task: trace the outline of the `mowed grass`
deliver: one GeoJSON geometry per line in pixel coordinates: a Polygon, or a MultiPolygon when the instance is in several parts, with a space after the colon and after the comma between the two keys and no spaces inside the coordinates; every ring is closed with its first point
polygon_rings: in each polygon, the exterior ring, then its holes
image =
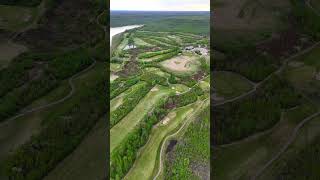
{"type": "Polygon", "coordinates": [[[146,82],[140,82],[134,85],[124,92],[122,93],[118,96],[114,98],[110,101],[110,112],[114,111],[115,110],[123,103],[123,99],[132,92],[136,92],[133,90],[137,89],[140,89],[142,85],[143,86],[146,86],[146,82]]]}
{"type": "Polygon", "coordinates": [[[320,63],[319,59],[320,55],[320,47],[317,47],[308,53],[298,58],[297,58],[295,62],[299,64],[298,65],[293,67],[289,65],[286,69],[284,73],[285,77],[298,89],[303,92],[311,99],[316,103],[320,104],[320,79],[316,78],[317,74],[320,78],[320,63]]]}
{"type": "Polygon", "coordinates": [[[135,45],[140,46],[154,46],[146,42],[139,38],[134,38],[134,41],[135,45]]]}
{"type": "Polygon", "coordinates": [[[97,123],[87,136],[75,150],[75,151],[66,158],[52,171],[48,175],[44,180],[57,180],[55,179],[64,180],[77,179],[77,180],[100,179],[104,179],[107,174],[106,168],[107,168],[106,158],[107,160],[107,146],[105,145],[107,140],[107,122],[106,124],[107,117],[102,117],[97,123]]]}
{"type": "Polygon", "coordinates": [[[114,72],[118,72],[118,71],[122,70],[122,64],[114,63],[110,63],[110,71],[114,72]]]}
{"type": "Polygon", "coordinates": [[[320,11],[320,1],[316,0],[311,0],[310,3],[319,13],[320,11]]]}
{"type": "Polygon", "coordinates": [[[320,46],[318,46],[311,51],[303,56],[299,58],[302,61],[307,65],[312,66],[318,69],[319,71],[320,67],[320,63],[319,59],[320,55],[320,46]]]}
{"type": "MultiPolygon", "coordinates": [[[[74,100],[79,98],[78,95],[81,90],[86,88],[87,84],[94,82],[97,76],[101,76],[105,71],[105,67],[103,63],[96,62],[98,63],[89,71],[85,73],[74,79],[75,89],[74,95],[71,98],[60,104],[20,117],[14,120],[7,121],[0,124],[0,165],[10,152],[12,152],[20,145],[28,141],[31,136],[39,132],[44,124],[46,124],[46,120],[56,112],[68,106],[72,105],[74,100]]],[[[61,86],[50,92],[48,94],[32,103],[29,107],[38,107],[47,103],[60,99],[69,93],[70,87],[66,82],[61,84],[61,86]]]]}
{"type": "Polygon", "coordinates": [[[37,7],[33,8],[16,6],[0,5],[0,29],[4,29],[14,31],[18,30],[27,26],[31,23],[33,22],[36,17],[37,13],[37,7]]]}
{"type": "Polygon", "coordinates": [[[239,75],[233,73],[225,72],[215,72],[212,77],[213,77],[213,85],[216,89],[218,95],[223,97],[226,99],[228,99],[236,97],[244,93],[249,91],[253,88],[251,84],[245,79],[239,75]]]}
{"type": "Polygon", "coordinates": [[[196,107],[195,104],[187,106],[174,110],[176,116],[169,121],[165,126],[160,122],[153,130],[149,139],[146,145],[142,149],[140,153],[133,166],[124,179],[130,180],[151,179],[154,170],[156,166],[157,158],[162,142],[167,135],[172,132],[181,125],[186,118],[193,112],[196,107]]]}
{"type": "Polygon", "coordinates": [[[287,141],[293,132],[294,129],[302,120],[316,112],[316,108],[312,105],[308,103],[306,103],[294,109],[292,109],[284,113],[282,119],[276,126],[266,133],[246,141],[226,147],[218,148],[213,151],[215,159],[215,163],[214,167],[217,173],[213,174],[213,179],[221,179],[228,180],[239,179],[243,180],[250,179],[257,171],[257,169],[261,168],[268,161],[280,150],[287,141]]]}
{"type": "Polygon", "coordinates": [[[151,111],[152,109],[156,104],[158,102],[162,99],[168,97],[169,94],[173,91],[169,88],[161,86],[157,86],[159,90],[157,91],[150,91],[138,104],[134,109],[110,130],[110,150],[111,154],[112,152],[124,139],[136,126],[144,117],[147,113],[151,111]]]}
{"type": "MultiPolygon", "coordinates": [[[[2,40],[4,41],[0,41],[0,69],[7,66],[10,62],[13,59],[20,54],[26,51],[27,49],[25,46],[11,42],[6,41],[8,40],[2,40]]],[[[1,13],[1,9],[0,12],[1,13]]],[[[1,18],[1,15],[0,16],[1,18]]]]}
{"type": "Polygon", "coordinates": [[[170,78],[170,74],[167,73],[162,71],[161,69],[153,67],[149,67],[151,68],[146,68],[144,69],[145,71],[153,73],[162,77],[168,78],[169,76],[170,78]]]}

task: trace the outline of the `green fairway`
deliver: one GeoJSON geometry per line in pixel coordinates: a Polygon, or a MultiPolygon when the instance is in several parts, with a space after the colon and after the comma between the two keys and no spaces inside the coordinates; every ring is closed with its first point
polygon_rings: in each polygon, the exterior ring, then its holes
{"type": "Polygon", "coordinates": [[[122,64],[114,63],[110,63],[110,71],[114,72],[118,72],[118,71],[122,70],[122,64]]]}
{"type": "Polygon", "coordinates": [[[160,122],[153,131],[147,144],[143,148],[140,153],[135,163],[127,175],[125,179],[135,180],[146,179],[151,179],[154,170],[157,165],[156,164],[157,156],[163,140],[168,134],[173,132],[173,130],[180,126],[183,121],[193,112],[196,107],[195,105],[190,105],[174,110],[176,116],[169,121],[168,124],[164,125],[160,122]]]}
{"type": "Polygon", "coordinates": [[[248,91],[252,88],[252,86],[247,80],[243,78],[239,75],[233,73],[225,72],[215,72],[213,76],[213,85],[216,89],[216,91],[218,95],[223,97],[226,99],[233,98],[238,96],[248,91]]]}
{"type": "Polygon", "coordinates": [[[111,112],[115,110],[123,103],[123,99],[129,94],[136,89],[138,89],[142,86],[144,86],[147,84],[144,82],[140,82],[134,85],[124,92],[122,93],[121,94],[110,101],[110,112],[111,112]]]}
{"type": "Polygon", "coordinates": [[[76,179],[79,180],[97,179],[102,179],[106,177],[106,170],[107,148],[105,144],[106,143],[107,133],[106,129],[107,129],[106,117],[102,117],[97,123],[95,127],[91,130],[87,136],[72,154],[71,154],[66,158],[52,171],[48,175],[44,180],[57,180],[55,179],[64,180],[76,179]]]}
{"type": "Polygon", "coordinates": [[[131,132],[140,121],[154,106],[158,101],[168,96],[172,91],[172,90],[166,87],[160,86],[156,86],[157,90],[154,91],[152,90],[145,96],[133,110],[118,123],[110,130],[110,153],[111,151],[111,154],[115,147],[117,147],[122,141],[126,136],[127,134],[131,132]]]}

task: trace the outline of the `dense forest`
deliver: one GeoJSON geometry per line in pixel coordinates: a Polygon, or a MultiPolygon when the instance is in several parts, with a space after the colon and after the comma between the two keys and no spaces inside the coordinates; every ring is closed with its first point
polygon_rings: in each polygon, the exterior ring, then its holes
{"type": "Polygon", "coordinates": [[[276,124],[280,119],[281,112],[286,109],[299,105],[302,101],[301,95],[285,80],[277,76],[273,76],[252,96],[240,101],[227,104],[222,107],[216,107],[213,112],[216,118],[216,127],[212,131],[218,132],[216,135],[215,144],[224,144],[245,138],[253,134],[270,128],[276,124]]]}
{"type": "Polygon", "coordinates": [[[305,146],[301,149],[296,152],[293,156],[286,157],[281,163],[277,163],[277,169],[275,173],[273,174],[274,178],[279,179],[301,180],[302,179],[313,179],[315,180],[320,178],[319,164],[320,158],[320,143],[319,136],[316,137],[314,141],[310,143],[305,146]]]}
{"type": "Polygon", "coordinates": [[[0,4],[8,5],[19,6],[23,6],[32,7],[36,6],[40,4],[42,0],[0,0],[0,4]]]}
{"type": "Polygon", "coordinates": [[[63,80],[81,71],[94,62],[89,56],[87,51],[83,49],[80,50],[73,51],[66,53],[61,53],[54,56],[51,54],[38,54],[30,53],[19,57],[7,68],[0,71],[0,81],[8,86],[0,86],[0,104],[0,121],[3,121],[16,113],[27,105],[51,91],[63,80]]]}
{"type": "Polygon", "coordinates": [[[79,98],[75,99],[73,104],[69,104],[66,108],[61,109],[51,116],[46,121],[46,127],[37,135],[32,137],[30,140],[20,147],[6,160],[5,168],[5,174],[12,179],[34,180],[41,179],[72,151],[80,143],[83,138],[95,124],[98,119],[106,113],[107,102],[105,100],[105,94],[107,91],[107,75],[104,73],[97,77],[95,82],[88,84],[89,86],[84,89],[81,89],[81,93],[79,98]]]}
{"type": "Polygon", "coordinates": [[[171,151],[167,152],[167,156],[165,172],[165,179],[168,180],[193,179],[198,179],[197,173],[193,172],[192,165],[196,163],[197,164],[201,164],[202,167],[206,167],[207,172],[209,176],[210,162],[210,109],[208,108],[204,110],[199,116],[188,128],[176,145],[171,151]]]}
{"type": "Polygon", "coordinates": [[[148,83],[147,83],[142,86],[137,87],[139,88],[132,89],[132,91],[125,96],[123,100],[121,105],[115,110],[111,112],[110,117],[110,128],[111,128],[116,124],[131,111],[134,109],[134,108],[145,95],[150,91],[153,86],[152,84],[148,83]]]}
{"type": "Polygon", "coordinates": [[[118,180],[124,177],[129,170],[132,166],[136,158],[138,151],[147,141],[151,132],[153,126],[162,120],[166,116],[168,112],[174,108],[178,108],[193,103],[198,100],[198,95],[203,95],[203,92],[201,88],[196,86],[189,91],[183,94],[179,95],[173,95],[166,99],[162,99],[153,110],[153,111],[147,114],[144,119],[133,132],[131,132],[121,145],[117,147],[114,151],[111,156],[111,168],[110,166],[111,179],[118,180]]]}

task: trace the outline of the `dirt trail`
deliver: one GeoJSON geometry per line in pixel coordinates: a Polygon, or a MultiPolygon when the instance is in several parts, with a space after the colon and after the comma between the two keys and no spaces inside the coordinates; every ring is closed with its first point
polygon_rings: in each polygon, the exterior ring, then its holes
{"type": "Polygon", "coordinates": [[[290,61],[297,57],[302,55],[310,51],[319,45],[320,45],[320,41],[313,45],[299,52],[294,55],[293,55],[286,59],[279,69],[276,71],[267,76],[266,78],[258,83],[256,83],[253,89],[248,92],[245,93],[239,96],[232,99],[228,100],[218,103],[217,103],[212,106],[216,107],[219,106],[232,102],[239,100],[248,96],[254,93],[258,88],[262,86],[264,82],[268,81],[273,75],[279,74],[284,70],[288,63],[290,61]]]}
{"type": "Polygon", "coordinates": [[[265,170],[276,160],[284,153],[293,142],[297,136],[298,133],[301,128],[308,122],[314,118],[320,115],[320,111],[306,118],[301,122],[297,125],[292,134],[285,145],[282,148],[274,157],[270,160],[253,176],[252,180],[256,180],[257,178],[261,176],[264,171],[265,170]]]}
{"type": "Polygon", "coordinates": [[[5,126],[11,121],[20,117],[30,114],[34,112],[39,111],[44,109],[61,103],[67,100],[74,94],[75,90],[74,84],[73,81],[75,78],[86,72],[95,66],[96,62],[94,59],[94,62],[88,67],[82,71],[76,74],[69,78],[68,82],[70,87],[71,87],[71,92],[70,90],[69,94],[62,98],[58,100],[45,105],[40,106],[20,113],[8,119],[2,123],[0,124],[0,128],[4,127],[5,126]]]}
{"type": "MultiPolygon", "coordinates": [[[[257,173],[250,179],[255,180],[260,177],[265,170],[275,161],[286,151],[296,138],[301,128],[308,122],[314,118],[320,115],[320,110],[312,115],[306,118],[297,125],[294,130],[287,142],[278,153],[274,155],[272,159],[271,159],[260,169],[257,172],[257,173]]],[[[306,2],[307,6],[309,6],[320,18],[320,13],[316,11],[317,10],[313,8],[310,3],[310,0],[309,0],[306,2]]],[[[314,48],[318,45],[320,44],[320,42],[317,42],[316,44],[309,48],[304,51],[308,51],[314,48]]],[[[280,70],[279,68],[278,72],[280,70]]],[[[297,56],[299,53],[296,55],[297,56]]],[[[282,68],[284,68],[283,66],[282,68]]]]}

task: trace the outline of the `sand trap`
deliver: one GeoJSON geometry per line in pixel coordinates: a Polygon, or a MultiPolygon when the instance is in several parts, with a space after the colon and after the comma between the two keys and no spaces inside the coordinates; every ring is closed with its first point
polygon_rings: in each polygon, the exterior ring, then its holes
{"type": "Polygon", "coordinates": [[[176,112],[170,112],[162,121],[162,125],[166,125],[170,120],[176,117],[176,112]]]}
{"type": "Polygon", "coordinates": [[[184,56],[178,56],[165,61],[161,63],[163,66],[173,71],[179,71],[181,72],[190,71],[192,70],[192,66],[199,64],[195,62],[196,57],[184,56]]]}
{"type": "Polygon", "coordinates": [[[112,82],[118,78],[120,76],[114,75],[116,74],[111,74],[110,77],[110,81],[112,82]]]}
{"type": "Polygon", "coordinates": [[[159,88],[157,87],[153,87],[151,90],[151,92],[159,91],[159,88]]]}

